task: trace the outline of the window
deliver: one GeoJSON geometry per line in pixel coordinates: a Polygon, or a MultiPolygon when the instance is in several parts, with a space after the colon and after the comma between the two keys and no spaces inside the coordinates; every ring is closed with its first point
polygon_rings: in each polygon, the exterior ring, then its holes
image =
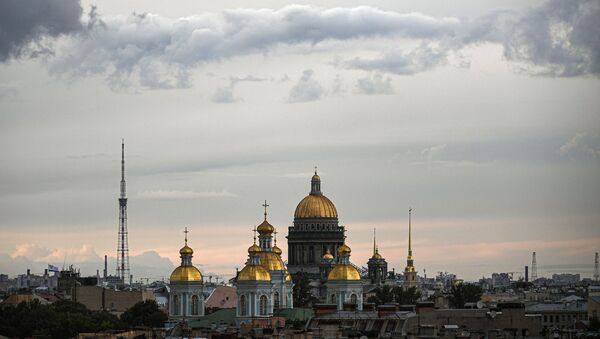
{"type": "Polygon", "coordinates": [[[241,295],[240,297],[239,304],[239,312],[240,316],[244,316],[247,315],[247,304],[245,295],[241,295]]]}
{"type": "Polygon", "coordinates": [[[279,294],[278,292],[275,292],[273,298],[274,296],[274,308],[277,309],[280,307],[279,294]]]}
{"type": "Polygon", "coordinates": [[[192,309],[191,311],[192,315],[198,315],[199,313],[199,299],[197,295],[193,295],[192,298],[192,309]]]}
{"type": "Polygon", "coordinates": [[[179,315],[180,309],[180,302],[179,297],[178,295],[174,295],[173,298],[173,315],[179,315]]]}
{"type": "Polygon", "coordinates": [[[265,295],[261,295],[260,299],[259,300],[259,309],[260,315],[267,315],[267,298],[265,295]]]}
{"type": "Polygon", "coordinates": [[[336,303],[336,296],[337,295],[333,294],[331,296],[331,303],[336,303]]]}
{"type": "Polygon", "coordinates": [[[352,294],[350,298],[350,303],[355,304],[357,303],[357,296],[356,294],[352,294]]]}

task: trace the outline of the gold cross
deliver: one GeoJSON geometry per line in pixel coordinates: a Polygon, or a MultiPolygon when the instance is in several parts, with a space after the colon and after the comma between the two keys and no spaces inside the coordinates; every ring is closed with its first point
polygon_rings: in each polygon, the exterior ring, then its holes
{"type": "Polygon", "coordinates": [[[264,201],[266,202],[262,205],[264,208],[264,215],[266,221],[267,213],[267,207],[269,207],[268,203],[267,205],[267,200],[264,201]]]}
{"type": "Polygon", "coordinates": [[[184,231],[185,235],[185,243],[187,246],[187,234],[189,231],[188,232],[187,228],[186,226],[184,231]]]}

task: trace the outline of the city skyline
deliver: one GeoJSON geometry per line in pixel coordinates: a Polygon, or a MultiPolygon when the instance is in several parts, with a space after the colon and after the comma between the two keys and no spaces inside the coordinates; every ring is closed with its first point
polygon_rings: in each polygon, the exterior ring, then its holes
{"type": "Polygon", "coordinates": [[[436,1],[415,4],[409,1],[377,1],[367,7],[356,1],[304,2],[297,6],[281,1],[202,3],[181,0],[177,7],[160,2],[106,1],[94,7],[91,1],[63,0],[47,12],[36,10],[22,14],[29,1],[0,3],[0,31],[8,32],[0,47],[0,156],[0,273],[24,271],[27,265],[103,263],[103,256],[116,257],[121,140],[126,142],[129,249],[133,279],[140,278],[134,266],[154,265],[169,274],[167,259],[176,266],[185,226],[190,230],[189,241],[201,270],[231,277],[243,264],[252,240],[252,227],[261,223],[265,198],[269,204],[269,220],[278,230],[278,244],[287,259],[287,227],[292,225],[295,206],[309,192],[314,165],[318,167],[323,192],[336,205],[356,266],[365,266],[372,250],[372,228],[377,228],[379,251],[399,274],[406,264],[408,208],[412,207],[414,264],[420,275],[448,271],[470,281],[495,272],[522,271],[537,251],[539,277],[564,272],[591,276],[600,241],[600,102],[598,20],[600,6],[594,1],[461,1],[450,7],[436,1]],[[5,13],[28,15],[19,24],[5,13]]]}

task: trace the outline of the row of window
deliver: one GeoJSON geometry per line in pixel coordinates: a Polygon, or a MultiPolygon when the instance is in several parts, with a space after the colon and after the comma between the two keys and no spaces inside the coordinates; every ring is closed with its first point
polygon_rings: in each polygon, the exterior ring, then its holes
{"type": "MultiPolygon", "coordinates": [[[[353,293],[350,297],[350,303],[353,304],[357,304],[357,295],[353,293]]],[[[336,303],[336,296],[335,294],[331,294],[331,303],[334,304],[336,303]]]]}
{"type": "Polygon", "coordinates": [[[562,314],[560,315],[544,315],[543,320],[545,323],[548,322],[552,323],[557,322],[563,322],[567,321],[572,322],[576,320],[587,320],[587,314],[582,314],[568,315],[562,314]]]}
{"type": "Polygon", "coordinates": [[[321,258],[327,251],[327,249],[330,249],[330,252],[333,256],[337,250],[337,245],[308,246],[308,247],[300,245],[291,245],[289,250],[290,254],[290,264],[312,264],[320,262],[321,258]],[[320,256],[315,256],[315,248],[319,249],[320,246],[320,256]]]}
{"type": "MultiPolygon", "coordinates": [[[[259,298],[259,309],[258,315],[267,315],[267,306],[268,300],[267,296],[263,294],[259,298]]],[[[247,299],[245,295],[241,295],[239,299],[240,313],[241,316],[244,316],[248,315],[248,303],[247,299]]],[[[275,291],[273,296],[274,300],[274,308],[276,309],[280,307],[279,293],[275,291]]]]}
{"type": "Polygon", "coordinates": [[[293,227],[295,228],[302,231],[313,231],[317,230],[328,231],[334,231],[338,230],[339,226],[335,223],[326,223],[322,224],[318,223],[316,224],[312,223],[314,224],[299,224],[293,227]]]}
{"type": "MultiPolygon", "coordinates": [[[[191,299],[191,315],[199,315],[200,313],[200,305],[199,298],[197,295],[193,295],[191,299]]],[[[172,306],[173,304],[173,310],[172,314],[175,315],[180,315],[181,307],[181,301],[179,295],[175,294],[174,296],[173,294],[172,306]]]]}

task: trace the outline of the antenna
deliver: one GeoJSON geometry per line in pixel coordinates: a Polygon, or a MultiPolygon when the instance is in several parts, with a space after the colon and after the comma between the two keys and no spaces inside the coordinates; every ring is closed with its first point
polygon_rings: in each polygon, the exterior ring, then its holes
{"type": "Polygon", "coordinates": [[[121,171],[121,175],[119,205],[119,224],[118,237],[117,260],[117,267],[116,274],[125,285],[127,277],[131,279],[129,263],[128,235],[127,226],[127,200],[126,193],[125,170],[124,143],[124,138],[122,144],[121,171]]]}

